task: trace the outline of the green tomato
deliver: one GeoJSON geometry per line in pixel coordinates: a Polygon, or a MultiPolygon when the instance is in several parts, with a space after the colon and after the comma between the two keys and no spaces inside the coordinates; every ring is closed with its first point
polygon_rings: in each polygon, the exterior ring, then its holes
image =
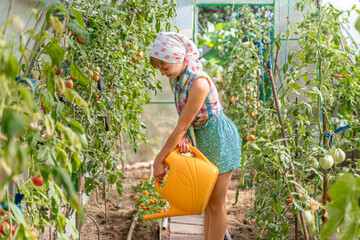
{"type": "Polygon", "coordinates": [[[328,174],[327,177],[327,189],[330,189],[334,183],[335,181],[335,177],[331,175],[328,174]]]}
{"type": "Polygon", "coordinates": [[[315,169],[318,169],[319,162],[314,158],[311,158],[310,162],[310,166],[315,169]]]}
{"type": "Polygon", "coordinates": [[[306,210],[308,211],[304,211],[304,219],[307,226],[309,226],[309,225],[314,223],[314,219],[313,214],[311,214],[310,210],[306,210]]]}
{"type": "Polygon", "coordinates": [[[324,157],[320,158],[319,162],[322,169],[323,168],[325,170],[326,170],[332,167],[334,163],[334,160],[332,156],[331,155],[327,155],[324,157]]]}
{"type": "Polygon", "coordinates": [[[346,157],[345,153],[342,149],[338,148],[336,149],[331,152],[332,159],[333,158],[336,163],[340,163],[344,161],[346,157]]]}
{"type": "Polygon", "coordinates": [[[309,235],[311,238],[317,235],[318,233],[317,234],[317,229],[315,224],[312,224],[308,226],[309,235]]]}

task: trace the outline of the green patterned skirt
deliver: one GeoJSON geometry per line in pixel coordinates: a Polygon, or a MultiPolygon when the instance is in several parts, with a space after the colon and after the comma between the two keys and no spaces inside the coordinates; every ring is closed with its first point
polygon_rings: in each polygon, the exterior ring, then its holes
{"type": "Polygon", "coordinates": [[[215,165],[219,168],[219,174],[225,173],[241,166],[241,138],[238,130],[235,124],[221,111],[215,118],[209,120],[203,125],[194,128],[196,141],[196,147],[215,165]]]}

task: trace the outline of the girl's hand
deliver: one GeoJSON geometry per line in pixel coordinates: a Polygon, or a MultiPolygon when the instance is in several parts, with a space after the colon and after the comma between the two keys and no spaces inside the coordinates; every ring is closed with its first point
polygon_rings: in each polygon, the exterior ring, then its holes
{"type": "Polygon", "coordinates": [[[153,166],[154,173],[153,171],[153,173],[155,178],[157,182],[161,183],[166,174],[164,163],[160,163],[162,162],[160,161],[155,160],[153,166]]]}
{"type": "Polygon", "coordinates": [[[181,148],[180,149],[180,153],[184,153],[191,152],[190,147],[189,147],[191,143],[190,144],[190,140],[186,136],[186,134],[180,141],[177,145],[177,147],[181,148]]]}

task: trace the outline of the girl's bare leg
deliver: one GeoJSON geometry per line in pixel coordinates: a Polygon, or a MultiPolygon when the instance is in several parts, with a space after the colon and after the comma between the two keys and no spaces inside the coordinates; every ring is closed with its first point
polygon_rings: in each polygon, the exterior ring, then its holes
{"type": "Polygon", "coordinates": [[[226,197],[227,191],[231,181],[232,171],[230,171],[219,175],[205,211],[204,220],[204,240],[223,240],[225,235],[226,227],[227,223],[226,206],[226,197]]]}

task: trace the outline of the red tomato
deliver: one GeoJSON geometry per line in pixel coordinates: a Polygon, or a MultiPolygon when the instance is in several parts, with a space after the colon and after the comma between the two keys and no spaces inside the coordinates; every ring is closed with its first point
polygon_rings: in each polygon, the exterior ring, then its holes
{"type": "Polygon", "coordinates": [[[7,235],[4,230],[5,226],[9,232],[10,231],[10,227],[9,223],[5,222],[3,222],[0,226],[0,234],[4,235],[2,236],[7,236],[7,235]]]}
{"type": "Polygon", "coordinates": [[[73,87],[73,81],[71,80],[66,80],[65,83],[66,88],[68,88],[72,89],[73,87]]]}
{"type": "Polygon", "coordinates": [[[43,185],[43,177],[39,174],[37,175],[35,175],[32,179],[32,181],[35,186],[39,186],[39,187],[43,185]]]}
{"type": "MultiPolygon", "coordinates": [[[[328,192],[327,193],[326,201],[328,202],[331,202],[332,200],[328,192]]],[[[323,195],[321,200],[322,202],[323,200],[323,195]]]]}
{"type": "Polygon", "coordinates": [[[336,74],[335,73],[334,78],[342,78],[342,75],[338,74],[336,74]]]}
{"type": "Polygon", "coordinates": [[[246,139],[246,140],[250,142],[255,140],[255,136],[252,134],[251,134],[247,136],[246,139]]]}
{"type": "Polygon", "coordinates": [[[291,204],[293,202],[293,198],[290,194],[289,197],[289,198],[284,201],[288,204],[291,204]]]}
{"type": "Polygon", "coordinates": [[[41,104],[41,108],[44,112],[45,110],[45,108],[43,104],[41,104]]]}
{"type": "Polygon", "coordinates": [[[85,42],[82,38],[78,36],[78,41],[80,44],[84,44],[85,42]]]}
{"type": "Polygon", "coordinates": [[[39,233],[37,229],[32,227],[32,228],[29,229],[31,233],[35,239],[38,239],[39,235],[39,233]]]}

